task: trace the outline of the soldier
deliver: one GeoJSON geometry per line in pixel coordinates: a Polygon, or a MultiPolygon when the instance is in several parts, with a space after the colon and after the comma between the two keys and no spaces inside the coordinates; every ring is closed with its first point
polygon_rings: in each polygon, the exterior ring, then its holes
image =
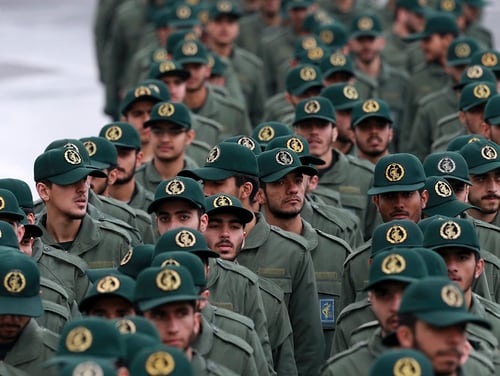
{"type": "Polygon", "coordinates": [[[422,218],[438,215],[450,217],[454,217],[461,216],[467,210],[475,207],[468,203],[458,200],[451,186],[444,177],[431,176],[426,178],[424,189],[428,192],[428,199],[425,207],[422,211],[422,218]]]}
{"type": "Polygon", "coordinates": [[[492,141],[498,145],[500,142],[500,116],[498,107],[500,103],[500,95],[494,94],[489,98],[484,110],[484,124],[487,126],[484,130],[484,134],[486,138],[492,141]]]}
{"type": "Polygon", "coordinates": [[[484,110],[488,99],[497,93],[495,84],[488,82],[479,82],[466,85],[462,90],[459,103],[459,120],[465,127],[465,132],[471,134],[477,134],[486,135],[489,129],[484,121],[484,110]]]}
{"type": "Polygon", "coordinates": [[[491,31],[487,29],[482,25],[480,20],[483,9],[488,3],[482,0],[463,0],[463,14],[465,21],[465,27],[464,34],[475,38],[483,44],[484,48],[493,48],[493,40],[491,31]]]}
{"type": "Polygon", "coordinates": [[[264,122],[257,125],[252,132],[252,138],[256,140],[259,144],[262,152],[264,151],[269,143],[274,139],[281,136],[292,135],[293,133],[291,129],[285,124],[278,122],[272,121],[264,122]]]}

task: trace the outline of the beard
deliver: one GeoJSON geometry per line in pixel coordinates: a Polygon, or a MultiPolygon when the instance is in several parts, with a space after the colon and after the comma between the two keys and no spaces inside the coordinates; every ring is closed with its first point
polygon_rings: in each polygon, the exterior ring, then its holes
{"type": "MultiPolygon", "coordinates": [[[[130,182],[134,177],[135,172],[136,171],[132,170],[122,178],[117,179],[114,184],[117,185],[124,185],[130,182]]],[[[122,169],[119,168],[119,171],[125,172],[127,172],[122,169]]]]}

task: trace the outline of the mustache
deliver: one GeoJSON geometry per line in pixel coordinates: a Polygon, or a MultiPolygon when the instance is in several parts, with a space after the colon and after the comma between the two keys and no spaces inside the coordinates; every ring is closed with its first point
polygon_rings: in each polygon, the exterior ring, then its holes
{"type": "Polygon", "coordinates": [[[408,215],[410,214],[406,211],[393,211],[395,212],[391,212],[391,216],[400,215],[410,216],[408,215]]]}
{"type": "Polygon", "coordinates": [[[436,353],[438,355],[454,355],[458,357],[459,358],[461,358],[463,354],[463,351],[458,348],[454,347],[446,350],[441,350],[436,353]]]}
{"type": "Polygon", "coordinates": [[[483,198],[481,199],[496,199],[500,200],[500,195],[493,194],[489,194],[481,197],[483,198]]]}
{"type": "Polygon", "coordinates": [[[234,244],[228,240],[223,240],[221,241],[216,243],[216,246],[227,245],[231,245],[229,246],[234,247],[234,244]]]}

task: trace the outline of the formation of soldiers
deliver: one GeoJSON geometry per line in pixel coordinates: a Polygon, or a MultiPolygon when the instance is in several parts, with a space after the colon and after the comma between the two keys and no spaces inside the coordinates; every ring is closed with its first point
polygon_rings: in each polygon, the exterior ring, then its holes
{"type": "Polygon", "coordinates": [[[0,178],[0,369],[0,375],[259,375],[366,376],[500,375],[500,94],[500,52],[493,50],[491,35],[480,23],[486,0],[396,0],[379,7],[378,2],[346,0],[189,1],[101,0],[95,18],[97,61],[106,93],[105,112],[114,119],[93,136],[55,140],[33,162],[37,195],[34,199],[27,183],[12,177],[0,178]]]}

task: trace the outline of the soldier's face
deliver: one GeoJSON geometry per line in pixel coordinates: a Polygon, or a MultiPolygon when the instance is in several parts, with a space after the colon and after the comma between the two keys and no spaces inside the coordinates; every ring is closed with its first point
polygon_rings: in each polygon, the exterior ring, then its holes
{"type": "Polygon", "coordinates": [[[115,319],[127,316],[135,316],[135,310],[133,304],[125,299],[117,296],[104,296],[95,300],[90,308],[87,313],[90,316],[94,316],[103,317],[109,319],[115,319]]]}
{"type": "Polygon", "coordinates": [[[303,137],[308,141],[310,148],[310,153],[315,156],[321,158],[325,156],[331,152],[331,143],[335,141],[337,136],[337,130],[331,123],[323,120],[311,119],[299,123],[294,127],[295,133],[303,137]]]}
{"type": "Polygon", "coordinates": [[[484,122],[484,105],[481,105],[464,112],[462,111],[459,112],[459,117],[460,121],[464,124],[468,133],[473,134],[481,134],[485,135],[485,130],[488,128],[484,122]]]}
{"type": "Polygon", "coordinates": [[[495,142],[496,144],[500,145],[500,125],[491,125],[490,128],[490,137],[491,141],[495,142]]]}
{"type": "Polygon", "coordinates": [[[404,290],[406,288],[407,284],[401,282],[391,281],[386,281],[375,285],[373,289],[369,291],[368,295],[372,306],[373,311],[379,322],[384,333],[384,334],[388,334],[396,330],[398,326],[398,318],[397,314],[401,301],[404,290]]]}
{"type": "Polygon", "coordinates": [[[477,260],[473,251],[462,248],[445,248],[437,250],[447,265],[448,271],[448,277],[459,285],[464,292],[470,291],[474,280],[479,277],[482,272],[484,263],[482,259],[477,260]]]}
{"type": "Polygon", "coordinates": [[[88,197],[89,185],[88,178],[85,178],[73,184],[64,186],[53,184],[49,186],[42,183],[37,183],[37,190],[40,196],[45,203],[48,211],[56,216],[62,216],[71,219],[81,219],[85,216],[88,202],[88,197]]]}
{"type": "Polygon", "coordinates": [[[118,157],[117,160],[117,179],[115,183],[117,185],[125,184],[129,182],[134,176],[135,170],[137,166],[141,162],[142,158],[142,152],[139,152],[134,149],[124,148],[117,148],[118,157]]]}
{"type": "Polygon", "coordinates": [[[278,13],[280,11],[281,7],[281,0],[264,0],[261,7],[263,12],[264,13],[268,15],[274,15],[278,13]]]}
{"type": "Polygon", "coordinates": [[[246,234],[243,225],[236,215],[227,213],[219,213],[219,214],[210,215],[207,228],[204,234],[204,236],[210,249],[218,253],[224,260],[234,261],[243,246],[244,239],[246,234]]]}
{"type": "Polygon", "coordinates": [[[152,322],[156,326],[162,340],[163,344],[175,347],[184,351],[188,349],[190,345],[196,338],[199,332],[201,314],[195,311],[194,306],[188,302],[179,302],[177,303],[169,303],[156,307],[151,310],[144,312],[144,317],[152,322]]]}
{"type": "Polygon", "coordinates": [[[203,192],[206,197],[217,194],[218,193],[222,193],[232,195],[240,199],[240,190],[236,184],[236,180],[234,176],[226,179],[217,181],[205,180],[203,182],[203,192]]]}
{"type": "Polygon", "coordinates": [[[180,103],[184,100],[186,93],[186,81],[179,77],[175,76],[165,76],[160,79],[168,86],[171,97],[172,102],[180,103]]]}
{"type": "Polygon", "coordinates": [[[424,55],[426,61],[430,62],[439,61],[446,52],[447,48],[444,43],[443,38],[437,34],[433,34],[428,37],[421,40],[421,48],[424,55]]]}
{"type": "Polygon", "coordinates": [[[161,235],[170,230],[182,227],[188,227],[203,232],[206,230],[208,219],[206,214],[200,214],[200,211],[190,203],[184,200],[170,200],[159,205],[157,212],[157,225],[160,235],[161,235]]]}
{"type": "Polygon", "coordinates": [[[427,190],[420,193],[417,191],[411,191],[409,192],[391,192],[373,196],[373,200],[384,222],[401,219],[407,219],[417,223],[421,218],[422,210],[427,203],[428,195],[427,190]]]}
{"type": "Polygon", "coordinates": [[[176,124],[165,122],[163,123],[155,124],[151,130],[151,142],[155,158],[160,161],[165,162],[171,162],[179,160],[180,158],[184,158],[184,152],[187,146],[191,143],[194,138],[194,133],[192,130],[188,130],[176,124]]]}
{"type": "Polygon", "coordinates": [[[370,156],[379,156],[387,152],[393,136],[393,131],[389,124],[385,120],[377,118],[369,118],[357,125],[354,130],[355,137],[357,146],[363,154],[370,156]]]}
{"type": "Polygon", "coordinates": [[[0,315],[0,343],[10,343],[16,340],[26,326],[30,320],[30,317],[17,315],[0,315]]]}
{"type": "Polygon", "coordinates": [[[336,126],[338,130],[338,135],[337,140],[341,142],[348,143],[350,142],[353,143],[355,142],[354,133],[351,126],[352,114],[352,110],[336,110],[336,126]]]}
{"type": "Polygon", "coordinates": [[[310,9],[306,8],[290,8],[288,11],[289,20],[292,27],[295,31],[300,31],[302,30],[303,22],[305,18],[308,14],[310,9]]]}
{"type": "Polygon", "coordinates": [[[407,29],[411,32],[409,33],[414,33],[421,32],[423,29],[425,20],[423,16],[413,12],[409,11],[407,15],[406,24],[405,22],[407,29]]]}
{"type": "Polygon", "coordinates": [[[260,189],[259,199],[265,210],[265,212],[277,218],[293,218],[299,215],[304,205],[305,189],[305,183],[302,173],[293,172],[274,182],[266,183],[264,187],[260,189]]]}
{"type": "Polygon", "coordinates": [[[222,46],[231,45],[237,37],[239,33],[239,26],[238,19],[232,16],[224,16],[218,18],[214,20],[209,21],[206,26],[206,30],[208,34],[210,39],[217,45],[222,46]]]}
{"type": "Polygon", "coordinates": [[[497,213],[500,207],[500,169],[497,169],[481,175],[471,175],[470,178],[472,185],[469,190],[469,200],[472,205],[479,207],[484,214],[493,214],[497,213]]]}
{"type": "Polygon", "coordinates": [[[210,76],[211,71],[209,66],[197,63],[188,63],[183,65],[184,69],[190,72],[191,76],[186,82],[186,87],[188,92],[195,92],[199,90],[204,86],[206,81],[210,76]]]}
{"type": "Polygon", "coordinates": [[[359,38],[351,39],[349,42],[350,50],[355,54],[356,58],[365,64],[371,63],[375,58],[379,56],[380,52],[384,46],[384,41],[382,38],[378,38],[370,36],[364,36],[359,38]]]}
{"type": "Polygon", "coordinates": [[[149,143],[150,135],[150,128],[145,128],[144,123],[150,119],[150,114],[154,104],[148,101],[139,101],[132,104],[129,110],[123,120],[133,125],[137,129],[140,134],[141,138],[141,143],[145,144],[149,143]]]}

